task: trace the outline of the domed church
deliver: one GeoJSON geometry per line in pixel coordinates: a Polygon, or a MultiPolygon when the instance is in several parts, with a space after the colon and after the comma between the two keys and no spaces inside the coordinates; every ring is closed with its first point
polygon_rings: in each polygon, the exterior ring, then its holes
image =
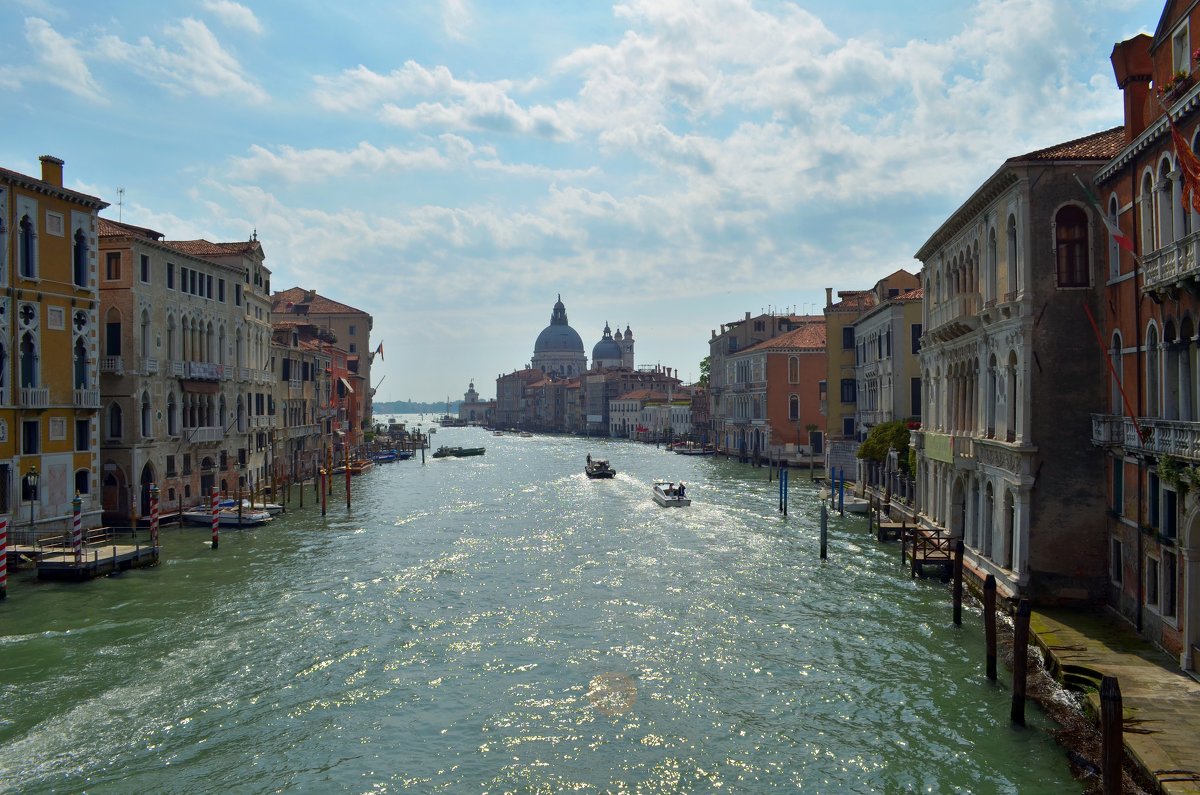
{"type": "Polygon", "coordinates": [[[568,323],[565,307],[560,294],[553,308],[550,324],[538,336],[535,344],[531,367],[545,373],[568,377],[578,375],[587,371],[587,359],[582,340],[579,335],[568,323]]]}
{"type": "Polygon", "coordinates": [[[614,336],[606,321],[601,340],[594,346],[592,354],[592,370],[623,367],[633,370],[633,336],[627,325],[626,333],[623,335],[619,328],[614,336]]]}

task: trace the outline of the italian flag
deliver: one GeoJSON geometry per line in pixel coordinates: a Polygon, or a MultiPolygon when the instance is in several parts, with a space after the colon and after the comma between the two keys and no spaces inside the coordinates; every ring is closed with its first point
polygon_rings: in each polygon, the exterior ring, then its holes
{"type": "Polygon", "coordinates": [[[1099,200],[1084,182],[1077,175],[1073,175],[1083,190],[1088,200],[1104,224],[1113,239],[1121,249],[1134,253],[1135,249],[1132,239],[1123,233],[1116,223],[1101,207],[1099,200]]]}

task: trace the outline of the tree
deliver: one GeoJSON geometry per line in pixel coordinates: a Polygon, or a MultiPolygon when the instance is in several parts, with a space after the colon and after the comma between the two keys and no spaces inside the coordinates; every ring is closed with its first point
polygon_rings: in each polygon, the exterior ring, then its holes
{"type": "Polygon", "coordinates": [[[701,387],[708,387],[711,361],[711,356],[705,356],[700,363],[700,377],[698,382],[701,387]]]}
{"type": "MultiPolygon", "coordinates": [[[[909,429],[904,421],[894,421],[876,425],[869,433],[867,439],[861,443],[856,453],[857,458],[875,462],[885,462],[890,450],[896,450],[902,453],[908,449],[909,441],[909,429]]],[[[907,455],[899,455],[899,464],[901,471],[909,472],[909,460],[907,455]]]]}

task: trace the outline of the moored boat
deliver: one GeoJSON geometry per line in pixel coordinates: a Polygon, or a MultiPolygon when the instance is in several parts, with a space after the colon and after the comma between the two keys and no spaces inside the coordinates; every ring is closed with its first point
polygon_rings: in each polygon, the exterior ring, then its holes
{"type": "Polygon", "coordinates": [[[681,482],[677,487],[673,482],[657,481],[653,484],[652,494],[654,501],[662,507],[683,507],[690,506],[691,502],[690,498],[686,497],[686,486],[681,482]]]}
{"type": "Polygon", "coordinates": [[[675,454],[699,456],[715,455],[715,448],[710,446],[702,445],[698,445],[690,443],[677,444],[671,449],[675,454]]]}
{"type": "Polygon", "coordinates": [[[472,448],[441,446],[432,455],[433,458],[462,457],[484,455],[485,451],[484,447],[472,448]]]}
{"type": "MultiPolygon", "coordinates": [[[[219,527],[250,527],[262,525],[271,522],[273,518],[267,510],[259,509],[252,509],[244,506],[239,514],[237,507],[219,507],[217,513],[219,527]]],[[[212,511],[204,506],[199,506],[181,513],[183,520],[194,525],[208,526],[212,525],[212,511]]]]}

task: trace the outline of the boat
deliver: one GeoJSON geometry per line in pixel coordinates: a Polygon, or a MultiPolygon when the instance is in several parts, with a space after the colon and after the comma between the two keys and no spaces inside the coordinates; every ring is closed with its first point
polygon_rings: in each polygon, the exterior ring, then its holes
{"type": "Polygon", "coordinates": [[[497,431],[493,431],[493,435],[496,436],[503,436],[503,432],[499,430],[495,430],[497,431]]]}
{"type": "Polygon", "coordinates": [[[854,496],[846,496],[841,506],[844,511],[859,514],[866,514],[870,505],[869,501],[863,498],[854,496]]]}
{"type": "Polygon", "coordinates": [[[697,445],[693,443],[686,443],[684,444],[676,444],[672,449],[674,453],[682,455],[704,456],[715,455],[716,450],[713,446],[697,445]]]}
{"type": "Polygon", "coordinates": [[[591,459],[590,456],[585,465],[585,473],[589,478],[596,479],[610,479],[616,476],[616,470],[610,465],[608,461],[599,459],[591,459]]]}
{"type": "Polygon", "coordinates": [[[397,450],[396,453],[398,459],[402,461],[411,459],[414,454],[412,450],[397,450]]]}
{"type": "Polygon", "coordinates": [[[523,438],[530,438],[534,435],[530,432],[526,431],[519,432],[519,436],[523,438]]]}
{"type": "Polygon", "coordinates": [[[399,459],[399,453],[395,450],[381,450],[371,454],[371,459],[377,464],[392,463],[399,459]]]}
{"type": "Polygon", "coordinates": [[[474,448],[452,447],[442,445],[432,455],[433,458],[457,457],[463,457],[484,455],[485,451],[483,447],[474,448]]]}
{"type": "Polygon", "coordinates": [[[690,498],[686,497],[686,486],[681,483],[677,488],[673,482],[657,481],[653,485],[652,495],[655,502],[664,507],[683,507],[690,506],[691,502],[690,498]]]}
{"type": "Polygon", "coordinates": [[[369,459],[360,459],[351,463],[349,467],[351,474],[356,475],[360,475],[372,468],[375,462],[369,459]]]}
{"type": "MultiPolygon", "coordinates": [[[[252,510],[244,505],[240,513],[236,507],[219,507],[217,513],[219,527],[250,527],[262,525],[271,522],[273,518],[267,510],[256,508],[252,510]]],[[[198,506],[182,512],[182,519],[191,524],[205,526],[212,526],[212,511],[205,506],[198,506]]]]}

